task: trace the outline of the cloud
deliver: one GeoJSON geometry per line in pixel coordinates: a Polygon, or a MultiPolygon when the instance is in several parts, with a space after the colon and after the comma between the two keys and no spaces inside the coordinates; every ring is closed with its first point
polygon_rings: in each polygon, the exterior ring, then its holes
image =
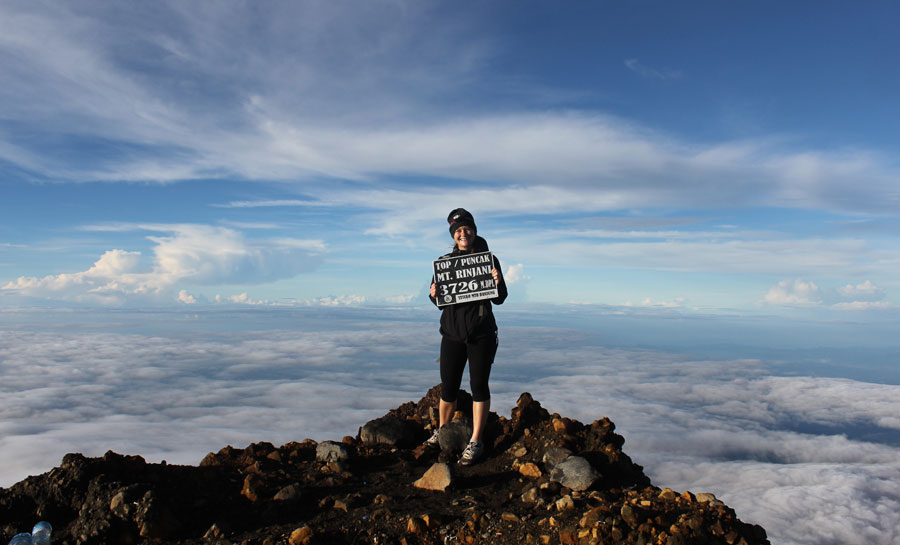
{"type": "Polygon", "coordinates": [[[764,301],[769,304],[778,305],[802,305],[817,304],[822,301],[821,294],[818,286],[814,282],[810,282],[800,279],[793,280],[783,280],[772,286],[765,296],[764,301]]]}
{"type": "Polygon", "coordinates": [[[832,307],[837,310],[851,310],[855,311],[876,310],[886,310],[895,308],[895,305],[886,301],[854,301],[850,302],[835,303],[832,307]]]}
{"type": "Polygon", "coordinates": [[[667,301],[655,301],[648,297],[643,300],[637,305],[636,305],[630,301],[626,301],[623,306],[628,307],[638,306],[647,307],[676,308],[682,306],[685,300],[684,298],[678,297],[673,300],[667,301]]]}
{"type": "Polygon", "coordinates": [[[197,302],[194,296],[190,294],[185,290],[180,290],[178,294],[177,300],[182,303],[190,305],[190,304],[194,304],[197,302]]]}
{"type": "Polygon", "coordinates": [[[313,299],[309,301],[309,304],[323,306],[343,306],[358,305],[366,303],[368,299],[364,296],[356,295],[343,295],[339,296],[330,296],[313,299]]]}
{"type": "Polygon", "coordinates": [[[327,206],[323,203],[314,201],[293,199],[284,199],[280,200],[241,201],[234,201],[224,204],[215,204],[211,206],[226,208],[248,208],[271,207],[306,207],[327,206]]]}
{"type": "MultiPolygon", "coordinates": [[[[33,332],[16,325],[31,320],[26,315],[0,330],[0,358],[6,371],[0,387],[0,446],[8,462],[0,470],[0,484],[7,486],[29,474],[48,471],[70,450],[96,456],[110,449],[176,463],[197,464],[207,451],[264,440],[279,444],[304,438],[335,439],[355,433],[359,425],[408,400],[416,400],[439,379],[434,361],[440,342],[434,309],[404,309],[399,313],[357,306],[338,309],[315,306],[285,310],[245,308],[218,325],[229,335],[183,312],[130,315],[74,315],[54,331],[33,332]],[[129,319],[139,323],[142,334],[120,333],[129,319]],[[96,325],[88,330],[78,325],[86,321],[96,325]]],[[[493,407],[506,416],[521,391],[529,391],[549,410],[587,422],[609,415],[626,440],[625,451],[649,473],[655,485],[696,492],[711,491],[735,508],[740,519],[764,525],[772,541],[792,545],[893,543],[900,518],[900,495],[893,484],[900,479],[900,398],[897,385],[812,376],[777,376],[764,361],[748,359],[712,360],[652,350],[603,347],[594,331],[528,325],[536,314],[527,312],[518,321],[508,312],[501,326],[500,352],[492,372],[493,407]]],[[[590,310],[577,308],[572,319],[583,327],[590,310]]],[[[656,330],[652,322],[635,326],[656,330]]]]}
{"type": "Polygon", "coordinates": [[[664,81],[669,80],[680,79],[683,75],[681,71],[669,69],[660,70],[644,65],[634,58],[625,60],[624,64],[628,69],[647,79],[654,79],[664,81]]]}
{"type": "Polygon", "coordinates": [[[260,283],[293,276],[315,268],[325,247],[321,241],[302,239],[247,239],[239,232],[229,228],[187,224],[123,224],[107,227],[111,229],[161,232],[166,234],[146,236],[154,244],[151,259],[143,261],[140,253],[115,249],[107,251],[87,271],[46,276],[42,278],[21,277],[4,285],[1,290],[27,296],[48,297],[113,304],[119,304],[136,297],[166,297],[178,284],[213,285],[228,283],[260,283]]]}
{"type": "Polygon", "coordinates": [[[531,280],[531,277],[524,273],[524,265],[520,263],[520,264],[511,265],[504,274],[504,281],[511,285],[531,280]]]}
{"type": "Polygon", "coordinates": [[[837,290],[841,296],[857,301],[876,301],[884,298],[884,290],[877,286],[868,279],[864,282],[856,285],[849,284],[837,290]]]}
{"type": "MultiPolygon", "coordinates": [[[[470,83],[484,79],[503,50],[477,13],[459,14],[413,3],[375,3],[365,8],[340,2],[294,2],[260,12],[248,7],[198,8],[177,3],[160,2],[123,11],[92,3],[89,18],[73,9],[31,4],[3,5],[0,27],[0,76],[7,83],[0,92],[6,119],[25,128],[30,138],[0,138],[0,158],[38,178],[62,181],[109,180],[169,181],[217,178],[287,181],[301,188],[310,199],[235,201],[220,206],[324,206],[316,203],[340,203],[343,194],[375,183],[403,189],[401,180],[410,176],[470,182],[472,187],[491,185],[522,195],[500,206],[511,213],[550,213],[569,202],[575,211],[595,212],[643,207],[782,206],[892,214],[900,203],[896,167],[889,154],[865,149],[821,150],[779,137],[702,143],[595,110],[509,108],[498,114],[475,109],[435,107],[478,92],[470,83]],[[88,160],[77,151],[87,145],[96,151],[88,160]],[[537,206],[549,192],[548,210],[537,206]]],[[[625,66],[644,77],[672,80],[680,72],[655,69],[629,58],[625,66]]],[[[423,203],[423,192],[402,190],[406,203],[423,203]]],[[[365,209],[385,209],[375,202],[365,209]]]]}

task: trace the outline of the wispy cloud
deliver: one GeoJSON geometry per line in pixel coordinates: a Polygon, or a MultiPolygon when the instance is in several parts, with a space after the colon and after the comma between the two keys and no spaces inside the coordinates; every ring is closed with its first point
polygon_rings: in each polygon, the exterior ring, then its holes
{"type": "MultiPolygon", "coordinates": [[[[0,76],[9,83],[0,93],[8,109],[6,118],[30,128],[31,139],[0,142],[0,157],[38,176],[57,180],[136,180],[169,181],[216,177],[288,181],[303,188],[310,199],[232,201],[221,207],[310,206],[329,200],[334,184],[321,184],[322,179],[371,183],[411,176],[454,179],[506,187],[511,192],[545,192],[547,186],[584,197],[575,210],[601,211],[660,206],[797,206],[839,211],[892,212],[900,203],[895,165],[886,154],[871,149],[824,150],[779,138],[698,143],[682,135],[664,133],[603,112],[584,110],[511,110],[502,114],[438,109],[436,98],[459,91],[461,83],[481,78],[500,48],[468,29],[478,25],[442,12],[441,26],[434,26],[428,6],[380,4],[367,9],[311,2],[275,8],[264,18],[249,8],[202,9],[162,3],[128,14],[95,4],[89,17],[37,4],[5,6],[0,43],[0,76]],[[76,153],[44,154],[48,141],[65,150],[91,143],[96,151],[88,162],[76,153]]],[[[645,77],[674,78],[679,72],[653,69],[631,58],[625,64],[645,77]]],[[[520,198],[506,207],[523,213],[531,208],[520,198]]]]}
{"type": "Polygon", "coordinates": [[[680,79],[683,75],[682,71],[670,69],[658,69],[642,64],[637,58],[631,58],[624,61],[626,67],[633,72],[645,78],[665,81],[670,80],[680,79]]]}
{"type": "Polygon", "coordinates": [[[328,206],[327,203],[306,200],[288,199],[280,200],[243,201],[235,201],[224,204],[213,204],[212,206],[224,208],[249,208],[272,207],[307,207],[328,206]]]}

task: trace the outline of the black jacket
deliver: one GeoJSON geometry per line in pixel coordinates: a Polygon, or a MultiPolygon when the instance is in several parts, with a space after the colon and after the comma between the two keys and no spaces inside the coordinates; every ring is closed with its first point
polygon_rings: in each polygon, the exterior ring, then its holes
{"type": "MultiPolygon", "coordinates": [[[[497,325],[493,314],[491,303],[499,305],[503,303],[507,297],[508,293],[506,284],[502,277],[502,271],[497,257],[493,255],[493,266],[500,271],[500,281],[498,285],[498,296],[492,299],[486,299],[449,305],[442,308],[440,333],[449,339],[459,342],[465,342],[470,339],[476,339],[497,333],[497,325]]],[[[486,241],[480,237],[476,237],[471,253],[475,253],[489,251],[486,241]]],[[[469,252],[463,252],[455,248],[454,251],[441,257],[459,256],[469,252]]],[[[437,299],[430,297],[433,304],[437,305],[437,299]]]]}

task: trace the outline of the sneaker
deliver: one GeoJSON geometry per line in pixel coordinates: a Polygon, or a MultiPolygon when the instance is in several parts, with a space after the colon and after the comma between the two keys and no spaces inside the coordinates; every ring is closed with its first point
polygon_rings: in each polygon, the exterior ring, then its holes
{"type": "Polygon", "coordinates": [[[460,459],[460,464],[467,466],[473,464],[481,458],[484,454],[484,444],[480,441],[472,441],[469,442],[460,459]]]}
{"type": "Polygon", "coordinates": [[[440,428],[436,428],[433,432],[431,436],[422,444],[429,448],[440,448],[439,438],[440,436],[440,428]]]}

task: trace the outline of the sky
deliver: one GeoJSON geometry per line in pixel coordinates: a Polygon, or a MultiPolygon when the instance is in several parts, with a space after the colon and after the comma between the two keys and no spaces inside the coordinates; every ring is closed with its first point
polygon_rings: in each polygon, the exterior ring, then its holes
{"type": "Polygon", "coordinates": [[[12,1],[0,8],[0,304],[8,307],[61,304],[147,307],[229,303],[283,305],[408,302],[423,298],[432,261],[451,245],[444,218],[453,207],[466,207],[503,264],[519,301],[683,308],[687,310],[827,314],[836,319],[894,320],[898,306],[898,204],[898,78],[886,55],[900,46],[892,25],[900,9],[894,3],[802,2],[583,2],[561,8],[537,2],[495,2],[469,6],[436,2],[160,2],[111,6],[103,2],[12,1]]]}
{"type": "Polygon", "coordinates": [[[195,2],[11,1],[0,9],[0,487],[54,467],[67,451],[99,456],[109,449],[192,465],[226,444],[338,438],[405,401],[418,400],[437,380],[437,312],[426,299],[434,259],[450,250],[447,213],[464,206],[501,262],[511,296],[496,313],[502,342],[491,381],[495,409],[505,416],[523,390],[554,411],[586,421],[608,415],[616,423],[630,454],[659,486],[714,492],[747,520],[765,526],[774,544],[889,544],[899,540],[900,346],[900,167],[895,152],[900,135],[900,75],[892,67],[900,8],[893,2],[574,2],[561,5],[520,0],[473,3],[391,1],[195,2]]]}

